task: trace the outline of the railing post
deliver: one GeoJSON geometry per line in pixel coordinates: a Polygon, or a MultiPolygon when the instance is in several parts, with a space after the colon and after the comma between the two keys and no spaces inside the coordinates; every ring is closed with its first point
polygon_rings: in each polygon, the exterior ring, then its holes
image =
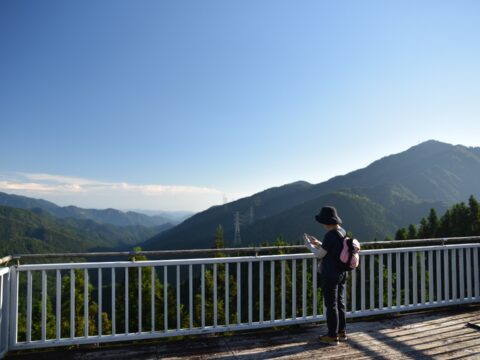
{"type": "Polygon", "coordinates": [[[0,276],[0,341],[0,359],[8,352],[9,348],[9,324],[10,318],[9,314],[10,306],[10,290],[11,274],[9,268],[5,268],[5,273],[0,276]]]}

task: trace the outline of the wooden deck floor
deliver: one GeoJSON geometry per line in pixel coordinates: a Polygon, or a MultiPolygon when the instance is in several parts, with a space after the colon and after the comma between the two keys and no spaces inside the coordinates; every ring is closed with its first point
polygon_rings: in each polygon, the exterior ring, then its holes
{"type": "Polygon", "coordinates": [[[250,332],[228,336],[213,336],[177,341],[158,341],[150,344],[113,346],[97,348],[82,348],[75,350],[54,350],[25,354],[11,354],[6,358],[11,360],[50,359],[74,360],[147,359],[222,359],[226,360],[269,359],[390,359],[480,359],[480,326],[480,305],[455,309],[405,314],[400,316],[386,317],[350,322],[348,326],[349,341],[336,346],[322,346],[316,338],[327,331],[324,324],[298,327],[276,331],[250,332]]]}

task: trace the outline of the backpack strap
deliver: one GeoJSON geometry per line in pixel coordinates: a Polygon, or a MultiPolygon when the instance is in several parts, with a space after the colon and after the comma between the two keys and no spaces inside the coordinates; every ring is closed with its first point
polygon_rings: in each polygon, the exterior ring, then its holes
{"type": "Polygon", "coordinates": [[[342,239],[343,240],[347,235],[347,233],[345,229],[341,228],[340,228],[336,230],[338,234],[339,234],[342,239]]]}

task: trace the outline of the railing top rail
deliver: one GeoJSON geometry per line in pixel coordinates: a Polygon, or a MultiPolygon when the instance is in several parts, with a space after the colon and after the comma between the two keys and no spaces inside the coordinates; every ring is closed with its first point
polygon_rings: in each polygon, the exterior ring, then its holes
{"type": "MultiPolygon", "coordinates": [[[[13,260],[32,260],[53,258],[57,259],[64,258],[70,259],[75,258],[116,257],[153,256],[188,256],[197,255],[216,254],[220,253],[225,254],[231,254],[252,253],[257,254],[267,252],[283,250],[286,251],[307,251],[303,245],[290,245],[286,246],[249,247],[235,248],[203,249],[170,250],[148,251],[101,252],[62,253],[36,254],[20,254],[8,256],[0,259],[0,264],[9,262],[13,260]]],[[[381,241],[361,243],[362,249],[377,248],[393,248],[401,246],[407,246],[424,245],[428,246],[437,244],[440,245],[460,243],[480,243],[480,236],[460,237],[422,239],[402,240],[381,241]]]]}
{"type": "MultiPolygon", "coordinates": [[[[16,266],[17,271],[59,270],[80,269],[116,268],[137,267],[165,266],[188,265],[217,264],[266,261],[277,260],[282,260],[305,259],[315,257],[310,253],[303,253],[301,254],[289,254],[273,255],[253,256],[231,257],[204,258],[186,259],[155,260],[133,261],[97,262],[75,263],[62,263],[40,264],[20,265],[16,266]]],[[[463,244],[441,245],[422,247],[399,248],[366,250],[361,252],[362,256],[378,254],[399,253],[423,251],[430,251],[450,249],[475,248],[480,248],[480,243],[476,244],[463,244]]]]}

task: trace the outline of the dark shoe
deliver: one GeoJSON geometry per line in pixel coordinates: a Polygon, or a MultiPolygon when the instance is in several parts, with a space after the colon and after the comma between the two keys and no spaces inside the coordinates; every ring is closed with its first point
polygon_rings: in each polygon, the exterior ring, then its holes
{"type": "Polygon", "coordinates": [[[340,341],[347,341],[348,339],[345,331],[341,331],[343,332],[339,332],[338,335],[340,341]]]}
{"type": "Polygon", "coordinates": [[[319,337],[319,341],[325,344],[332,345],[338,345],[339,343],[339,338],[337,337],[333,337],[326,335],[319,337]]]}

